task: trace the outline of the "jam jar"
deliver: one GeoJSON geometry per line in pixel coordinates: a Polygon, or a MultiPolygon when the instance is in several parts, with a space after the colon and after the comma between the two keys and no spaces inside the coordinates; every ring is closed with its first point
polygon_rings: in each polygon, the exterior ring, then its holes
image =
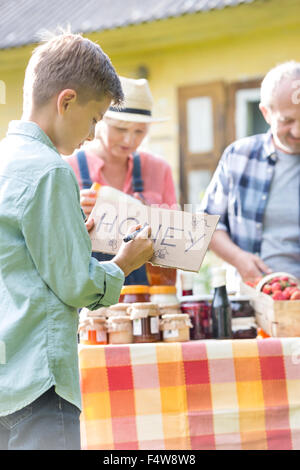
{"type": "Polygon", "coordinates": [[[79,340],[81,344],[90,345],[96,345],[107,344],[107,336],[106,319],[105,315],[106,309],[102,308],[96,311],[91,311],[86,308],[83,308],[80,313],[78,333],[79,331],[79,340]]]}
{"type": "Polygon", "coordinates": [[[157,304],[150,302],[139,302],[131,304],[128,310],[131,318],[133,322],[133,343],[159,342],[161,338],[159,326],[159,320],[160,311],[157,304]]]}
{"type": "Polygon", "coordinates": [[[192,325],[188,314],[177,313],[177,314],[171,313],[173,314],[166,314],[162,315],[161,320],[160,327],[162,331],[163,335],[163,342],[185,342],[190,340],[190,329],[192,325]]]}
{"type": "Polygon", "coordinates": [[[254,309],[250,303],[249,297],[242,295],[236,295],[232,296],[229,296],[232,312],[232,335],[233,339],[249,339],[257,337],[257,326],[255,318],[255,313],[254,309]]]}
{"type": "Polygon", "coordinates": [[[126,303],[147,302],[151,301],[150,300],[149,286],[145,285],[127,285],[122,287],[119,302],[126,303]]]}
{"type": "Polygon", "coordinates": [[[132,321],[128,315],[124,316],[114,316],[116,315],[108,317],[106,324],[107,324],[108,340],[109,344],[127,344],[132,343],[133,339],[132,332],[132,321]]]}
{"type": "Polygon", "coordinates": [[[211,306],[212,299],[212,295],[205,295],[201,296],[185,296],[181,298],[181,309],[182,313],[188,314],[191,320],[192,326],[190,334],[190,339],[192,340],[207,339],[212,338],[211,306]]]}

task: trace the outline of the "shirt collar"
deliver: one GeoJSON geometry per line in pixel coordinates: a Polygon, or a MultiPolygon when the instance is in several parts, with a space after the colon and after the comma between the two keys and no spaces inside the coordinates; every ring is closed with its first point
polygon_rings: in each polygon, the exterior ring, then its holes
{"type": "MultiPolygon", "coordinates": [[[[105,161],[99,156],[91,150],[87,149],[85,151],[89,158],[92,158],[96,169],[96,171],[100,171],[105,165],[105,161]]],[[[131,171],[132,171],[133,163],[133,156],[131,153],[128,157],[128,170],[131,171]]]]}
{"type": "Polygon", "coordinates": [[[24,135],[30,137],[37,140],[46,145],[55,151],[60,155],[57,149],[47,135],[36,123],[31,121],[14,120],[9,123],[8,131],[7,132],[7,136],[12,135],[17,135],[15,134],[24,135]]]}
{"type": "Polygon", "coordinates": [[[265,135],[265,137],[263,147],[262,158],[265,159],[269,158],[270,159],[273,161],[276,161],[277,159],[276,150],[273,141],[271,130],[269,130],[265,135]]]}

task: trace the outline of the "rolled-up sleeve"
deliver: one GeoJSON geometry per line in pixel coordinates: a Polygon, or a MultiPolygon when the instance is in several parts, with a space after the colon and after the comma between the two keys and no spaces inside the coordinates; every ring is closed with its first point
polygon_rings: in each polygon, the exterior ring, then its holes
{"type": "Polygon", "coordinates": [[[114,262],[99,263],[92,255],[91,242],[84,223],[80,206],[79,188],[71,168],[57,167],[47,171],[34,187],[21,217],[21,226],[30,257],[38,273],[47,285],[61,301],[70,306],[78,308],[87,307],[92,310],[118,302],[121,288],[124,282],[124,273],[114,262]]]}

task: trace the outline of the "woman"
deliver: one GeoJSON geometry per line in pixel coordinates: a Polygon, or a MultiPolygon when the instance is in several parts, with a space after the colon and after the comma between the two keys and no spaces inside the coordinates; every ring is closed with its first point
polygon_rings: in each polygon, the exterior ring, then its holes
{"type": "MultiPolygon", "coordinates": [[[[124,108],[120,110],[116,108],[109,108],[104,117],[96,126],[94,140],[88,143],[79,151],[67,158],[68,163],[73,167],[81,189],[81,204],[86,216],[90,213],[95,203],[96,192],[91,190],[91,185],[95,182],[113,187],[137,198],[149,205],[154,204],[168,208],[176,208],[176,194],[170,166],[165,160],[157,156],[143,151],[137,152],[149,130],[150,123],[162,121],[165,119],[153,119],[152,114],[153,101],[147,79],[138,80],[120,77],[125,99],[124,108]]],[[[145,267],[144,266],[126,278],[125,284],[148,284],[145,267]]],[[[100,260],[111,259],[110,255],[94,253],[95,257],[100,260]]]]}

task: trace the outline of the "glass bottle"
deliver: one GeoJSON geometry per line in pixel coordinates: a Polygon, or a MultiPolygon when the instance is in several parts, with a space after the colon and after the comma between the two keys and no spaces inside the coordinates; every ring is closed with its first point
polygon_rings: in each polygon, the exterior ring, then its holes
{"type": "Polygon", "coordinates": [[[212,334],[213,338],[218,339],[228,339],[232,337],[232,312],[230,303],[228,297],[226,287],[226,270],[221,268],[215,268],[212,273],[212,285],[214,289],[214,294],[212,304],[212,334]]]}

